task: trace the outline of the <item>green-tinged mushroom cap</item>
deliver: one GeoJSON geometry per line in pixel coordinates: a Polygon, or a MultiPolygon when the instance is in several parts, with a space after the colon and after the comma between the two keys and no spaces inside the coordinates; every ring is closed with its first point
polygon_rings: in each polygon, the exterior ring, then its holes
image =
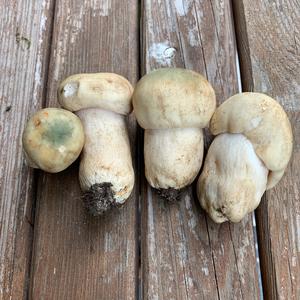
{"type": "Polygon", "coordinates": [[[66,110],[57,108],[47,108],[39,111],[30,118],[23,133],[23,145],[29,165],[35,168],[39,168],[47,172],[54,173],[59,172],[65,169],[75,161],[81,152],[84,142],[84,134],[82,125],[80,119],[74,114],[66,110]]]}

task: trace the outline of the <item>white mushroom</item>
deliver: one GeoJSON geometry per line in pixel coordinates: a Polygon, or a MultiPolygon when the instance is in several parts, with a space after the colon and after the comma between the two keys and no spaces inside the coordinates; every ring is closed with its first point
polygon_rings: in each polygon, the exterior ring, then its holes
{"type": "Polygon", "coordinates": [[[76,111],[83,124],[86,139],[80,163],[79,178],[85,206],[92,215],[100,215],[113,206],[123,204],[130,195],[134,185],[134,176],[125,116],[132,111],[131,98],[133,89],[130,83],[124,78],[116,74],[106,73],[99,73],[95,74],[78,74],[69,77],[62,82],[59,88],[58,94],[59,100],[62,106],[69,110],[76,111]]]}
{"type": "Polygon", "coordinates": [[[224,102],[215,112],[210,123],[210,130],[216,137],[210,147],[205,161],[203,170],[198,181],[197,192],[201,205],[215,222],[220,223],[226,221],[238,222],[248,213],[254,210],[259,204],[263,193],[277,184],[283,175],[291,156],[293,140],[291,126],[287,116],[280,104],[268,96],[260,93],[242,93],[233,96],[224,102]]]}
{"type": "Polygon", "coordinates": [[[133,103],[134,109],[138,122],[145,130],[144,146],[145,168],[145,175],[150,185],[158,190],[162,197],[172,200],[177,199],[181,189],[192,183],[199,171],[202,163],[203,153],[203,137],[202,128],[207,125],[215,109],[216,103],[214,90],[205,78],[199,74],[190,70],[175,68],[166,68],[154,71],[146,75],[138,82],[133,95],[133,103]]]}
{"type": "Polygon", "coordinates": [[[65,169],[77,159],[82,149],[84,142],[84,137],[83,128],[79,118],[75,115],[67,110],[56,108],[46,108],[35,113],[29,120],[23,132],[22,142],[28,165],[35,168],[39,168],[47,172],[54,173],[59,172],[65,169]]]}

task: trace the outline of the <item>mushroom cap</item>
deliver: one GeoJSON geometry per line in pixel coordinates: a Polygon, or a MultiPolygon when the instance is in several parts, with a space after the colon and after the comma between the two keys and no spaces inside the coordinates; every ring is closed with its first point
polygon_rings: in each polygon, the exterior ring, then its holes
{"type": "Polygon", "coordinates": [[[210,131],[215,135],[226,132],[231,133],[242,133],[251,141],[256,153],[270,171],[276,172],[276,174],[270,174],[267,189],[274,185],[280,180],[289,161],[292,153],[292,149],[293,139],[291,125],[285,112],[279,103],[267,95],[259,93],[240,93],[231,97],[220,105],[216,110],[210,122],[210,131]]]}
{"type": "Polygon", "coordinates": [[[133,98],[133,104],[135,113],[140,126],[146,129],[179,128],[202,128],[207,125],[216,107],[216,102],[215,93],[212,87],[206,79],[201,75],[191,70],[176,68],[163,68],[151,72],[143,77],[138,83],[134,91],[133,98]]]}
{"type": "Polygon", "coordinates": [[[87,108],[99,108],[121,114],[126,115],[132,111],[131,99],[133,91],[133,87],[127,79],[117,74],[111,73],[83,73],[73,75],[65,79],[60,85],[58,91],[58,98],[61,106],[71,111],[76,111],[87,108]]]}
{"type": "Polygon", "coordinates": [[[47,172],[54,173],[59,172],[65,169],[75,161],[81,152],[84,142],[84,134],[82,125],[80,119],[75,115],[67,110],[56,108],[47,108],[39,111],[30,118],[23,133],[23,145],[29,164],[33,167],[39,168],[47,172]]]}

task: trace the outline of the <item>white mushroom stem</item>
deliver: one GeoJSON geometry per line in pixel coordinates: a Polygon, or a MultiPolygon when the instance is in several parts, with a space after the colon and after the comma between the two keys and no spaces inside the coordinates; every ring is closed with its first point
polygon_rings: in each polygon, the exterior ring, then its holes
{"type": "MultiPolygon", "coordinates": [[[[160,190],[163,197],[163,189],[170,189],[179,190],[193,182],[199,171],[202,163],[203,155],[203,136],[202,129],[198,128],[175,128],[171,129],[145,129],[144,146],[145,168],[145,174],[147,179],[151,186],[160,190]]],[[[165,197],[172,198],[177,196],[169,190],[165,197]]]]}
{"type": "Polygon", "coordinates": [[[110,206],[117,204],[121,204],[129,197],[134,185],[134,174],[126,125],[125,117],[119,114],[97,108],[81,109],[77,114],[81,119],[86,137],[85,144],[83,150],[80,164],[79,177],[81,188],[85,192],[83,198],[88,209],[93,215],[98,215],[110,208],[110,206]]]}
{"type": "Polygon", "coordinates": [[[220,223],[228,220],[234,222],[238,222],[248,213],[254,210],[259,204],[262,196],[266,189],[269,171],[264,164],[256,154],[252,144],[243,134],[229,134],[225,133],[217,136],[212,143],[209,149],[205,160],[204,167],[197,186],[197,191],[198,197],[203,208],[208,212],[210,216],[215,222],[220,223]]]}

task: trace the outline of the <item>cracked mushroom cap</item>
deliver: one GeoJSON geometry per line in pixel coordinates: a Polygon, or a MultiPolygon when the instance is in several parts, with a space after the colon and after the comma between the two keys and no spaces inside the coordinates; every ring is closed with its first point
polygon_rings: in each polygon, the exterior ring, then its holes
{"type": "Polygon", "coordinates": [[[76,74],[68,77],[60,84],[58,91],[58,98],[61,106],[71,111],[76,111],[87,108],[98,108],[125,115],[129,114],[132,110],[131,98],[133,91],[133,87],[127,79],[117,74],[111,73],[84,73],[80,74],[76,74]]]}
{"type": "Polygon", "coordinates": [[[39,111],[30,118],[23,133],[23,145],[27,160],[30,166],[35,168],[39,168],[47,172],[54,173],[64,170],[76,160],[81,152],[84,142],[84,134],[82,125],[80,119],[75,115],[67,110],[56,108],[47,108],[39,111]]]}
{"type": "Polygon", "coordinates": [[[135,114],[140,125],[145,129],[180,128],[203,128],[208,124],[216,106],[216,100],[214,90],[207,80],[201,75],[191,70],[176,68],[163,68],[154,71],[144,76],[138,83],[134,91],[133,98],[133,103],[135,114]]]}
{"type": "Polygon", "coordinates": [[[259,93],[240,93],[231,97],[220,105],[216,110],[210,122],[210,131],[215,135],[223,133],[242,133],[250,140],[256,153],[270,171],[267,185],[267,189],[269,189],[277,184],[283,175],[285,169],[291,157],[293,140],[291,125],[285,112],[279,103],[267,95],[259,93]]]}

